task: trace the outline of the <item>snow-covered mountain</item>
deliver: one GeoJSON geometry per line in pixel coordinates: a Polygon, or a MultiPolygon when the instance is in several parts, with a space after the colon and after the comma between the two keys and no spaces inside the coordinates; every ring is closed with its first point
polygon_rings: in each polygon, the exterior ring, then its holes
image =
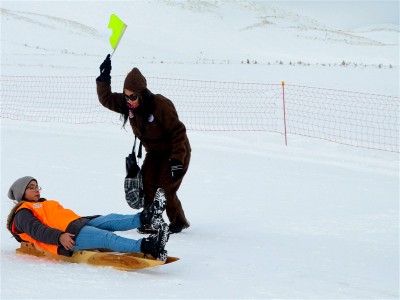
{"type": "Polygon", "coordinates": [[[98,61],[109,50],[108,39],[110,32],[107,28],[110,12],[114,12],[129,25],[116,55],[124,62],[137,63],[158,63],[239,64],[249,62],[260,64],[274,64],[278,61],[287,64],[300,61],[306,64],[339,64],[343,61],[366,65],[398,66],[399,27],[394,25],[389,28],[371,28],[361,31],[345,31],[327,26],[316,20],[304,15],[293,13],[279,7],[279,3],[270,3],[266,1],[149,1],[99,2],[96,9],[92,10],[93,2],[81,2],[77,11],[77,2],[46,2],[27,6],[25,2],[2,2],[2,56],[7,65],[17,63],[23,53],[30,53],[38,56],[45,55],[49,62],[42,64],[48,66],[71,65],[71,56],[86,56],[89,63],[94,56],[98,61]]]}

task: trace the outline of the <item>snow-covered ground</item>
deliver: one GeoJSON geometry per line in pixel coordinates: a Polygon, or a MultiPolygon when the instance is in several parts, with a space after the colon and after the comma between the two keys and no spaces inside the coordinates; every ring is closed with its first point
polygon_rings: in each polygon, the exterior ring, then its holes
{"type": "MultiPolygon", "coordinates": [[[[80,214],[133,213],[123,198],[124,159],[132,144],[132,134],[115,125],[71,125],[59,123],[39,123],[1,119],[1,237],[1,299],[223,299],[251,298],[267,299],[399,299],[399,154],[361,149],[289,135],[289,145],[285,147],[282,135],[250,132],[188,132],[193,149],[191,166],[179,193],[192,226],[181,234],[171,236],[167,248],[170,254],[182,258],[178,262],[157,268],[131,272],[58,262],[16,254],[17,243],[3,225],[12,205],[6,195],[9,186],[16,178],[26,175],[35,176],[43,188],[42,196],[56,200],[80,214]]],[[[128,29],[113,58],[113,75],[124,74],[137,65],[146,76],[224,81],[279,83],[283,80],[295,84],[399,96],[399,25],[368,26],[344,32],[299,13],[295,14],[268,2],[230,1],[132,1],[95,2],[55,1],[33,2],[1,1],[1,75],[56,76],[86,75],[96,77],[99,65],[110,51],[107,26],[110,13],[115,13],[128,24],[128,29]]],[[[133,231],[122,235],[139,239],[139,234],[133,231]]]]}

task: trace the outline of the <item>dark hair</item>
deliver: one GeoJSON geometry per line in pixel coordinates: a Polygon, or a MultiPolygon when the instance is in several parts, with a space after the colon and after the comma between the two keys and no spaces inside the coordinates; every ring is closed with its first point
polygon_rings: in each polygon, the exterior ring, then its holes
{"type": "MultiPolygon", "coordinates": [[[[140,103],[139,107],[138,107],[134,110],[137,111],[146,119],[150,116],[149,115],[153,113],[155,109],[154,99],[154,95],[151,91],[146,88],[141,93],[140,103]]],[[[120,120],[124,122],[122,126],[125,130],[125,126],[129,118],[129,110],[127,106],[124,106],[124,111],[121,113],[120,120]]]]}

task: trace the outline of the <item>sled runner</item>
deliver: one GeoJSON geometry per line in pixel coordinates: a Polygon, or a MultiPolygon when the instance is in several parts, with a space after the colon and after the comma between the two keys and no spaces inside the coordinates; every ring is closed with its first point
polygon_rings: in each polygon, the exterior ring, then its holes
{"type": "Polygon", "coordinates": [[[83,250],[75,251],[71,257],[56,255],[40,249],[35,246],[34,244],[26,242],[22,242],[16,252],[19,254],[26,254],[53,259],[75,263],[84,263],[95,266],[110,266],[119,270],[135,270],[159,266],[177,261],[180,258],[174,257],[168,257],[166,262],[156,260],[149,255],[145,255],[142,253],[123,253],[106,251],[92,250],[83,250]]]}

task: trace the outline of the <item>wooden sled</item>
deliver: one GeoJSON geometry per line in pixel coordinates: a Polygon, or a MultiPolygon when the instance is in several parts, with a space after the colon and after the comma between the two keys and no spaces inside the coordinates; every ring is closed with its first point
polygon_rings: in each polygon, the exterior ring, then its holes
{"type": "Polygon", "coordinates": [[[166,262],[156,260],[149,255],[145,255],[142,253],[123,253],[106,251],[88,250],[83,250],[75,251],[71,257],[53,254],[36,247],[34,244],[26,242],[22,242],[16,252],[19,254],[26,254],[69,262],[74,263],[86,263],[95,266],[110,266],[119,270],[134,270],[148,268],[171,263],[180,259],[176,257],[168,257],[166,262]]]}

